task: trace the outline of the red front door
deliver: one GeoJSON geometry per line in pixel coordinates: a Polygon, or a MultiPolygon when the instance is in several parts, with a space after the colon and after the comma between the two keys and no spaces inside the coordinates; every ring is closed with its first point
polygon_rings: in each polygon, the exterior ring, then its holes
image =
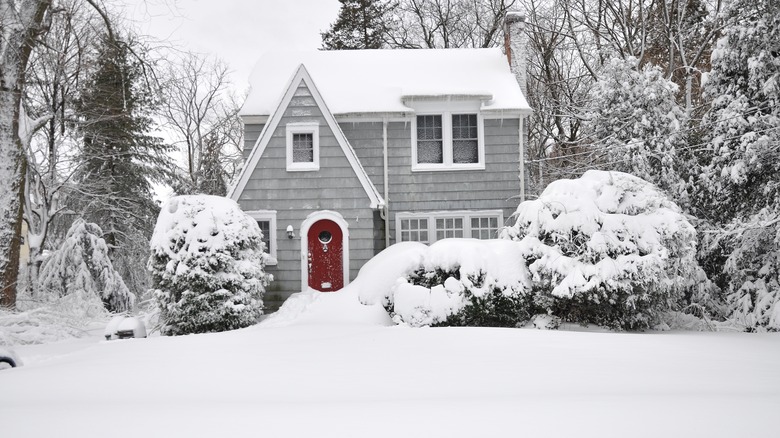
{"type": "Polygon", "coordinates": [[[324,292],[337,291],[343,287],[343,234],[340,227],[334,221],[323,219],[314,223],[309,229],[307,238],[309,271],[308,280],[309,287],[324,292]]]}

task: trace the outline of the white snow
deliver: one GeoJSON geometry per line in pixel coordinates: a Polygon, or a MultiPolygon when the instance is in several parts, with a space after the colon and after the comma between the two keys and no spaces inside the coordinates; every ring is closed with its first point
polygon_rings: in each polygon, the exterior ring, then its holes
{"type": "Polygon", "coordinates": [[[139,318],[121,314],[113,317],[106,326],[104,333],[105,340],[118,339],[117,334],[118,331],[133,331],[133,338],[145,338],[147,334],[146,328],[143,322],[139,318]]]}
{"type": "Polygon", "coordinates": [[[780,405],[780,334],[706,333],[619,334],[511,329],[465,328],[416,329],[368,324],[339,325],[313,323],[279,328],[260,326],[224,333],[100,342],[99,334],[89,342],[16,347],[26,366],[0,372],[0,434],[10,437],[95,437],[184,436],[193,438],[223,436],[326,437],[486,437],[491,436],[600,437],[767,437],[777,435],[776,414],[780,405]]]}
{"type": "MultiPolygon", "coordinates": [[[[507,240],[444,239],[436,242],[410,260],[422,256],[416,268],[421,268],[428,272],[442,271],[459,273],[459,280],[453,277],[446,278],[442,285],[436,285],[431,288],[410,284],[404,279],[405,275],[399,276],[387,300],[394,303],[394,321],[415,326],[430,325],[444,321],[447,317],[460,311],[468,303],[464,293],[467,288],[475,297],[480,297],[496,289],[501,290],[504,294],[516,296],[531,288],[530,275],[524,261],[522,243],[507,240]]],[[[416,269],[410,268],[408,274],[416,269]]]]}
{"type": "Polygon", "coordinates": [[[319,51],[298,52],[292,51],[268,52],[260,57],[250,78],[250,91],[240,115],[269,115],[274,112],[294,73],[302,63],[308,71],[332,114],[348,114],[394,112],[412,112],[411,108],[402,101],[404,97],[434,97],[459,96],[455,98],[489,96],[492,100],[484,103],[482,110],[509,111],[531,111],[509,67],[506,57],[498,48],[486,49],[372,50],[319,51]]]}
{"type": "Polygon", "coordinates": [[[521,240],[526,254],[533,255],[536,260],[528,267],[537,282],[542,278],[553,278],[553,296],[569,297],[608,285],[610,289],[620,288],[630,291],[640,282],[653,288],[649,292],[683,289],[699,279],[696,275],[700,270],[695,260],[696,231],[681,210],[653,185],[641,179],[625,173],[589,170],[579,179],[563,179],[552,182],[536,200],[522,202],[516,212],[517,222],[515,227],[505,229],[503,237],[521,240]]]}

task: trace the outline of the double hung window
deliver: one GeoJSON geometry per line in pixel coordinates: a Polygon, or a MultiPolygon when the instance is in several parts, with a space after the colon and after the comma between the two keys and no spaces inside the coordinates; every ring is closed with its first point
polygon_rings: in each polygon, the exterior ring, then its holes
{"type": "Polygon", "coordinates": [[[319,125],[316,123],[292,123],[287,125],[286,130],[287,154],[287,171],[314,171],[319,169],[319,125]]]}
{"type": "Polygon", "coordinates": [[[421,114],[414,117],[412,148],[412,170],[416,171],[437,170],[465,170],[484,169],[484,150],[482,130],[482,118],[476,113],[445,112],[440,114],[421,114]]]}

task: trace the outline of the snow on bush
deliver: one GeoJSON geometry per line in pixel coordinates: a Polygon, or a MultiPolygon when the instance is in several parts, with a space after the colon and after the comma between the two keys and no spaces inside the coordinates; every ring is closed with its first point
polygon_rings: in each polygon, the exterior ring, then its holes
{"type": "Polygon", "coordinates": [[[148,266],[152,273],[152,294],[160,313],[163,334],[172,335],[224,331],[253,325],[262,313],[262,298],[266,286],[273,278],[264,272],[266,260],[260,229],[254,220],[242,212],[234,201],[222,197],[199,195],[172,197],[162,208],[151,241],[151,254],[148,266]]]}
{"type": "Polygon", "coordinates": [[[84,301],[73,295],[67,295],[61,298],[53,300],[30,310],[22,311],[9,311],[0,309],[0,345],[18,345],[50,343],[68,339],[88,336],[90,329],[104,324],[108,314],[99,299],[93,299],[94,306],[89,312],[85,312],[84,301]]]}
{"type": "Polygon", "coordinates": [[[551,183],[537,200],[523,202],[517,209],[515,226],[504,230],[503,237],[522,242],[525,261],[532,276],[535,311],[543,310],[566,321],[592,323],[613,328],[638,329],[649,327],[658,312],[676,308],[693,294],[704,294],[706,279],[696,261],[696,232],[679,208],[654,186],[639,178],[623,173],[591,170],[576,180],[561,180],[551,183]]]}
{"type": "Polygon", "coordinates": [[[106,309],[112,312],[120,312],[128,310],[134,304],[135,296],[128,289],[119,273],[114,269],[108,254],[108,247],[102,236],[103,232],[98,225],[86,222],[82,219],[77,219],[72,225],[59,249],[53,252],[44,264],[40,274],[40,284],[44,293],[53,298],[60,298],[70,294],[72,299],[70,305],[82,303],[86,313],[95,306],[95,302],[101,302],[106,309]]]}
{"type": "Polygon", "coordinates": [[[725,263],[724,272],[729,278],[726,288],[728,293],[727,300],[732,312],[730,320],[747,331],[780,331],[780,215],[768,211],[762,211],[753,216],[753,222],[736,221],[720,233],[724,246],[732,249],[725,263]]]}
{"type": "Polygon", "coordinates": [[[514,326],[526,317],[518,316],[517,308],[531,286],[529,273],[524,263],[520,243],[505,240],[443,239],[431,245],[423,255],[420,266],[406,277],[398,280],[387,303],[395,322],[415,326],[444,325],[514,326]]]}
{"type": "Polygon", "coordinates": [[[686,116],[684,109],[677,104],[678,85],[665,77],[661,69],[648,63],[641,68],[636,67],[640,62],[632,56],[625,59],[617,58],[609,60],[603,67],[589,97],[592,110],[588,115],[589,122],[585,126],[588,133],[605,152],[605,161],[609,163],[610,169],[626,172],[656,184],[678,201],[687,202],[686,175],[689,170],[684,154],[686,144],[685,131],[680,128],[685,124],[686,116]]]}
{"type": "Polygon", "coordinates": [[[420,268],[429,249],[427,245],[417,242],[399,242],[385,249],[364,264],[355,280],[349,286],[357,289],[360,302],[367,305],[379,304],[386,308],[392,306],[394,297],[393,291],[399,278],[404,278],[420,268]]]}

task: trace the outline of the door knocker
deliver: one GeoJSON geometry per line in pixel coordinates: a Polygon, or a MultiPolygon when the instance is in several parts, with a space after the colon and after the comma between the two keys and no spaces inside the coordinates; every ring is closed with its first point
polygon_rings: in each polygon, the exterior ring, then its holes
{"type": "Polygon", "coordinates": [[[328,250],[328,245],[331,241],[332,239],[332,235],[329,231],[325,230],[324,230],[319,233],[318,238],[319,242],[323,245],[323,251],[325,254],[328,250]]]}

